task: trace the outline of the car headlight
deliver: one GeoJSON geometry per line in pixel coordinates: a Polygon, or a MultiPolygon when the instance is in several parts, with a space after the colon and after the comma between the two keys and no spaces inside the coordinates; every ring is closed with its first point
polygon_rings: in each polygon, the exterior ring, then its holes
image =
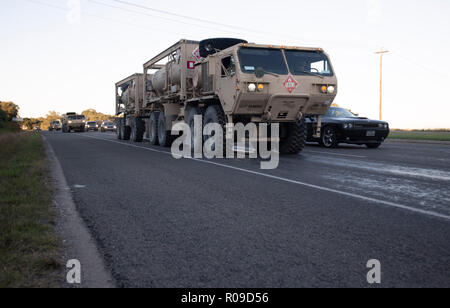
{"type": "Polygon", "coordinates": [[[252,83],[248,85],[248,91],[251,92],[255,92],[257,88],[256,84],[252,83]]]}
{"type": "Polygon", "coordinates": [[[333,86],[328,86],[327,90],[328,94],[334,94],[335,90],[335,87],[333,86]]]}
{"type": "Polygon", "coordinates": [[[353,124],[351,123],[346,123],[343,125],[344,129],[352,129],[353,128],[353,124]]]}
{"type": "Polygon", "coordinates": [[[385,128],[385,124],[381,123],[379,124],[379,128],[383,128],[381,129],[385,128]]]}
{"type": "Polygon", "coordinates": [[[70,121],[67,123],[71,124],[74,122],[70,121]]]}

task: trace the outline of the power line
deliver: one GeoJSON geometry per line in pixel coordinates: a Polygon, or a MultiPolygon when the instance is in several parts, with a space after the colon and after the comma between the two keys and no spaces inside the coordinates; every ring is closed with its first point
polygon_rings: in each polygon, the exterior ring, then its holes
{"type": "MultiPolygon", "coordinates": [[[[112,5],[97,1],[93,0],[87,0],[90,2],[99,5],[111,8],[118,9],[124,11],[142,15],[154,18],[157,18],[168,21],[197,27],[204,29],[205,28],[204,26],[186,22],[165,17],[157,16],[146,13],[128,9],[126,8],[121,7],[112,5]]],[[[220,31],[225,31],[222,29],[213,28],[213,30],[220,31]]]]}
{"type": "Polygon", "coordinates": [[[258,33],[255,30],[231,25],[212,21],[208,20],[180,14],[167,11],[159,9],[152,8],[147,6],[141,5],[134,3],[126,1],[120,0],[112,0],[112,1],[123,4],[155,12],[182,18],[190,20],[194,20],[199,22],[221,26],[235,29],[248,31],[250,32],[254,32],[258,33]]]}

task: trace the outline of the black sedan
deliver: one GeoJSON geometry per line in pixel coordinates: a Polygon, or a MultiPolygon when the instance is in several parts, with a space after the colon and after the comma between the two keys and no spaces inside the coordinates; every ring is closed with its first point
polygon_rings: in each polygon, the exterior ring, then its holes
{"type": "Polygon", "coordinates": [[[346,109],[337,107],[331,107],[328,113],[322,117],[322,129],[320,138],[315,138],[314,135],[315,128],[317,124],[317,117],[309,116],[306,119],[308,130],[308,142],[318,142],[323,146],[329,148],[335,147],[340,143],[344,143],[361,145],[365,145],[369,148],[378,148],[385,140],[388,136],[390,132],[389,126],[387,122],[375,120],[371,120],[367,118],[358,117],[346,109]]]}

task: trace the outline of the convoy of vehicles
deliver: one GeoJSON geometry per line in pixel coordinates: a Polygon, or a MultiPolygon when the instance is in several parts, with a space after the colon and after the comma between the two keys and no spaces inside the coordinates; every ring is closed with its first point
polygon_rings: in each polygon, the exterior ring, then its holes
{"type": "Polygon", "coordinates": [[[65,114],[64,114],[61,119],[62,127],[62,132],[65,133],[70,133],[71,131],[84,132],[85,128],[85,121],[86,119],[84,115],[79,115],[74,112],[70,112],[65,114]]]}
{"type": "Polygon", "coordinates": [[[318,142],[323,146],[329,148],[336,147],[339,143],[343,143],[365,145],[369,148],[378,148],[386,139],[390,132],[389,126],[387,122],[358,117],[346,109],[335,107],[331,107],[327,114],[322,119],[322,133],[319,139],[314,134],[314,129],[317,118],[313,116],[307,117],[308,135],[308,142],[318,142]]]}
{"type": "Polygon", "coordinates": [[[51,131],[62,127],[62,132],[79,131],[89,131],[116,132],[119,139],[141,142],[146,136],[151,144],[169,147],[176,137],[171,134],[172,126],[183,121],[193,129],[195,115],[203,115],[203,124],[218,123],[223,127],[227,139],[234,136],[225,131],[226,123],[280,123],[280,153],[285,154],[297,154],[304,148],[306,141],[317,142],[328,148],[336,147],[340,143],[361,144],[373,149],[379,147],[389,135],[389,126],[386,122],[357,117],[343,108],[330,107],[337,94],[337,80],[328,55],[320,48],[291,47],[253,44],[243,40],[222,38],[200,41],[181,40],[143,65],[143,73],[136,73],[116,83],[116,123],[106,121],[101,124],[93,121],[85,122],[85,116],[74,113],[66,113],[59,123],[52,122],[51,131]]]}
{"type": "MultiPolygon", "coordinates": [[[[117,135],[119,139],[141,142],[146,134],[152,144],[169,147],[175,138],[170,134],[174,124],[183,122],[193,127],[195,115],[203,115],[204,124],[217,123],[224,127],[228,123],[280,123],[280,153],[285,154],[296,154],[302,150],[306,141],[306,128],[305,115],[319,116],[326,114],[337,94],[337,79],[328,56],[321,48],[309,48],[251,44],[243,40],[235,39],[210,39],[199,42],[187,40],[181,40],[146,63],[142,74],[135,74],[121,81],[116,84],[116,99],[117,135]]],[[[321,124],[319,120],[314,126],[315,135],[320,136],[321,124]]],[[[226,133],[227,138],[232,138],[232,134],[226,133]]]]}

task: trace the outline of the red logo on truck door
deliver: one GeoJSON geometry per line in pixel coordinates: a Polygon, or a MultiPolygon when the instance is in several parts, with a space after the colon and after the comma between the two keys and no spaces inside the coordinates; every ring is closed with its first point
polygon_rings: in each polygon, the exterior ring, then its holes
{"type": "Polygon", "coordinates": [[[289,76],[283,84],[283,86],[287,89],[289,93],[291,93],[297,88],[298,84],[296,80],[291,76],[289,76]]]}

